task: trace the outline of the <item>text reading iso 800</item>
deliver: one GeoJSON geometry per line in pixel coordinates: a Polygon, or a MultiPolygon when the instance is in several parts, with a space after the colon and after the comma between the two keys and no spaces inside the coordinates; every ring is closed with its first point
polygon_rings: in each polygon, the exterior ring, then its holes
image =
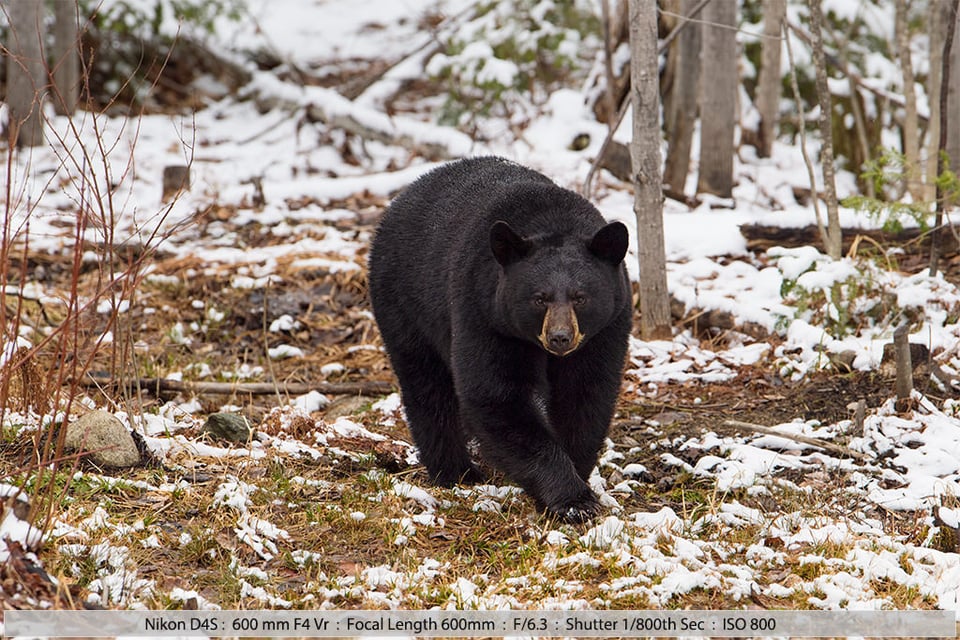
{"type": "Polygon", "coordinates": [[[766,618],[758,617],[754,618],[738,617],[724,617],[722,620],[722,631],[767,631],[771,632],[775,630],[776,626],[776,622],[775,618],[766,618]]]}

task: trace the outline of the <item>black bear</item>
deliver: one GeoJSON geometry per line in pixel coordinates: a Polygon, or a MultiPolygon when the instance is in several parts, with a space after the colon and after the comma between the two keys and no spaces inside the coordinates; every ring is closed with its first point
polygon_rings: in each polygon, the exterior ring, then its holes
{"type": "Polygon", "coordinates": [[[409,427],[432,481],[445,486],[481,480],[466,445],[475,438],[484,459],[521,486],[547,513],[572,522],[588,520],[598,513],[599,503],[586,481],[595,465],[615,408],[632,320],[632,299],[623,260],[628,246],[628,231],[621,222],[607,223],[588,201],[537,172],[501,158],[485,157],[454,161],[433,170],[410,185],[387,209],[371,245],[369,285],[374,314],[399,384],[409,427]]]}

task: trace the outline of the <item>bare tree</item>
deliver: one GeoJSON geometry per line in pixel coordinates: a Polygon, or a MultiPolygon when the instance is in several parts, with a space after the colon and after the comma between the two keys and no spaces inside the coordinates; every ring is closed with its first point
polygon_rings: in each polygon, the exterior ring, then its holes
{"type": "MultiPolygon", "coordinates": [[[[701,30],[699,24],[688,24],[678,36],[669,54],[673,59],[673,82],[671,87],[668,106],[665,110],[666,130],[669,143],[665,165],[663,182],[675,192],[683,193],[689,169],[693,135],[698,109],[698,90],[700,74],[700,56],[701,30]]],[[[682,0],[681,11],[685,16],[690,15],[698,0],[682,0]]]]}
{"type": "Polygon", "coordinates": [[[757,91],[757,108],[760,114],[758,153],[759,157],[770,157],[773,143],[778,129],[782,81],[781,66],[781,27],[786,15],[786,0],[764,0],[763,5],[764,24],[761,60],[757,91]]]}
{"type": "Polygon", "coordinates": [[[902,71],[905,103],[905,114],[902,126],[903,146],[906,174],[906,189],[911,195],[914,202],[921,201],[923,197],[923,190],[920,178],[919,135],[916,94],[914,85],[915,81],[910,48],[910,34],[908,20],[908,0],[895,0],[895,32],[897,53],[902,71]]]}
{"type": "Polygon", "coordinates": [[[832,101],[827,79],[826,62],[822,34],[822,12],[820,0],[808,0],[813,58],[816,75],[816,86],[820,110],[821,162],[824,184],[824,193],[827,210],[827,232],[824,242],[828,255],[834,259],[840,259],[842,254],[842,231],[840,226],[837,195],[836,191],[833,146],[832,117],[832,101]]]}
{"type": "Polygon", "coordinates": [[[797,119],[801,153],[807,170],[811,191],[811,201],[816,223],[821,238],[825,243],[827,236],[827,231],[820,210],[816,178],[814,167],[807,151],[806,120],[802,96],[800,92],[790,35],[791,29],[784,23],[782,33],[788,57],[790,83],[798,113],[797,119]]]}
{"type": "MultiPolygon", "coordinates": [[[[960,107],[960,47],[957,43],[956,33],[960,17],[960,0],[951,0],[950,5],[944,42],[941,75],[943,84],[939,95],[940,124],[938,154],[937,177],[943,173],[947,160],[955,168],[960,160],[960,128],[955,118],[951,124],[950,114],[960,107]]],[[[937,274],[939,266],[940,248],[942,243],[944,211],[947,207],[942,190],[941,182],[937,181],[936,194],[936,209],[935,224],[931,241],[929,274],[931,277],[937,274]]]]}
{"type": "Polygon", "coordinates": [[[71,115],[75,112],[81,88],[80,60],[79,55],[79,4],[73,0],[55,0],[53,4],[54,23],[53,32],[51,83],[54,88],[53,104],[57,113],[63,115],[71,115]]]}
{"type": "Polygon", "coordinates": [[[936,181],[938,170],[940,130],[940,112],[939,108],[942,82],[942,71],[944,42],[947,30],[950,4],[945,2],[931,2],[928,7],[927,16],[927,27],[929,42],[929,70],[926,89],[930,111],[925,146],[925,182],[924,201],[934,202],[936,195],[936,181]]]}
{"type": "Polygon", "coordinates": [[[700,113],[701,121],[701,141],[698,191],[710,193],[723,197],[731,197],[733,184],[733,166],[735,126],[738,120],[736,112],[738,81],[737,43],[735,38],[737,3],[729,0],[709,2],[703,11],[704,27],[702,36],[701,65],[702,72],[700,113]]]}
{"type": "Polygon", "coordinates": [[[943,67],[943,76],[944,88],[947,93],[946,113],[941,113],[941,127],[946,129],[946,139],[945,148],[951,167],[955,172],[960,170],[960,45],[958,35],[960,28],[960,14],[957,1],[953,0],[948,18],[948,38],[951,44],[948,54],[946,49],[944,55],[947,60],[943,67]],[[948,115],[953,117],[949,123],[948,115]],[[946,74],[949,67],[949,78],[946,74]]]}
{"type": "Polygon", "coordinates": [[[631,63],[631,83],[633,118],[631,153],[635,192],[634,210],[636,215],[640,289],[641,334],[644,339],[660,339],[671,337],[670,308],[666,277],[665,248],[663,230],[659,110],[660,111],[657,41],[657,0],[629,0],[631,63]]]}
{"type": "Polygon", "coordinates": [[[42,103],[47,85],[45,66],[42,53],[43,23],[42,17],[43,0],[5,0],[3,7],[9,21],[9,34],[6,48],[7,66],[7,102],[9,111],[8,134],[12,146],[39,146],[43,141],[42,103]]]}

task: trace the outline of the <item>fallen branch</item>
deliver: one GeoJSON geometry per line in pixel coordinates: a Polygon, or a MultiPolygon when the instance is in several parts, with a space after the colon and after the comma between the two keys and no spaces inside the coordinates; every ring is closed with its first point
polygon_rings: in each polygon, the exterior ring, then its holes
{"type": "Polygon", "coordinates": [[[306,121],[321,122],[333,128],[339,128],[362,138],[400,146],[437,160],[463,157],[473,151],[473,142],[468,136],[453,128],[443,127],[401,116],[392,117],[374,108],[353,102],[331,89],[312,86],[299,86],[285,82],[269,73],[261,72],[248,85],[247,92],[262,112],[278,109],[292,111],[304,110],[306,121]]]}
{"type": "Polygon", "coordinates": [[[819,448],[835,453],[853,458],[862,462],[868,462],[872,459],[864,454],[835,443],[819,439],[806,436],[783,433],[766,426],[730,419],[724,421],[724,425],[745,429],[757,433],[774,436],[819,448]]]}
{"type": "Polygon", "coordinates": [[[301,395],[314,391],[329,395],[349,395],[378,396],[391,393],[396,390],[392,383],[381,381],[293,383],[258,383],[204,382],[184,381],[159,378],[144,378],[127,381],[90,377],[82,381],[85,387],[118,387],[125,385],[157,394],[186,392],[200,395],[209,394],[229,395],[236,394],[264,395],[268,394],[301,395]]]}

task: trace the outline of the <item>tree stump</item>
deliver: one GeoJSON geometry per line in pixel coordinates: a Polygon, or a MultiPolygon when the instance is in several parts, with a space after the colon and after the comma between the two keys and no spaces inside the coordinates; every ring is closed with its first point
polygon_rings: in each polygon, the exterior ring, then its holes
{"type": "Polygon", "coordinates": [[[902,411],[909,406],[913,389],[913,367],[911,355],[911,346],[908,340],[909,330],[909,325],[903,324],[894,331],[894,348],[896,367],[896,380],[897,408],[902,411]]]}
{"type": "Polygon", "coordinates": [[[175,197],[183,190],[189,190],[190,186],[190,166],[174,165],[164,167],[162,178],[162,201],[166,202],[175,197]]]}

